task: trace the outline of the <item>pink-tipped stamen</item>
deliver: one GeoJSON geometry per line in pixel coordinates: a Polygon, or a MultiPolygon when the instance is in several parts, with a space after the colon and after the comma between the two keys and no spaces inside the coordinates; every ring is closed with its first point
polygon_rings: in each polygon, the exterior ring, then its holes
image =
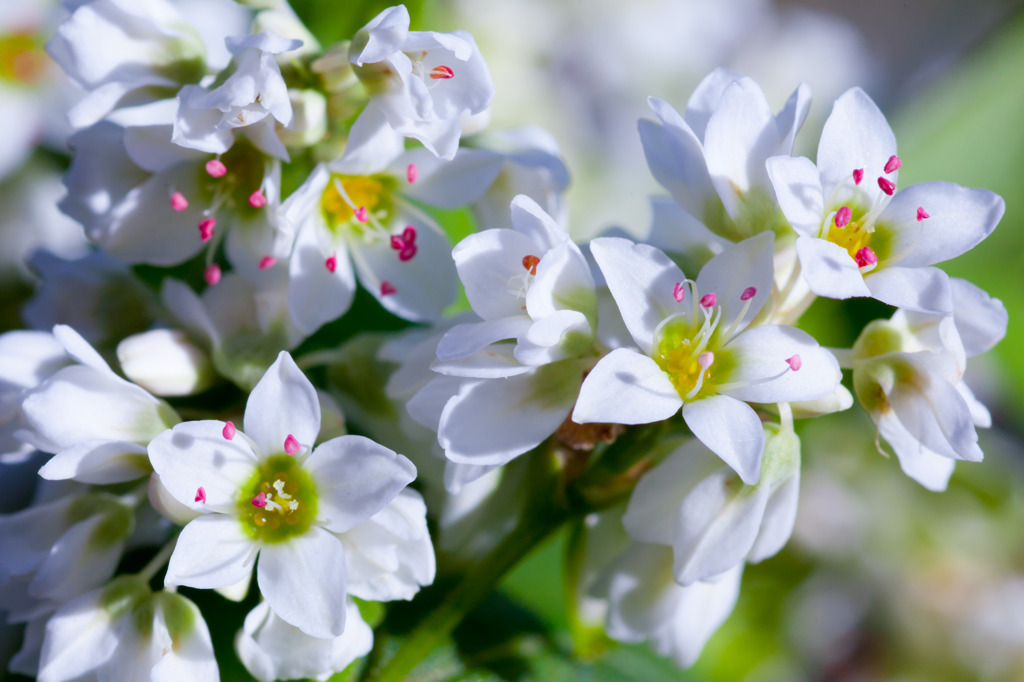
{"type": "Polygon", "coordinates": [[[919,223],[920,222],[930,217],[923,207],[917,207],[916,218],[919,223]]]}
{"type": "Polygon", "coordinates": [[[865,246],[856,252],[855,260],[859,268],[871,266],[877,263],[878,259],[874,251],[869,247],[865,246]]]}
{"type": "Polygon", "coordinates": [[[755,287],[748,287],[742,292],[740,297],[741,301],[746,301],[752,298],[756,295],[757,291],[755,287]]]}
{"type": "Polygon", "coordinates": [[[267,199],[262,190],[263,189],[258,189],[249,196],[248,202],[250,206],[257,209],[264,207],[267,203],[267,199]]]}
{"type": "Polygon", "coordinates": [[[204,272],[204,279],[207,284],[211,286],[218,284],[221,278],[222,274],[221,268],[215,263],[207,267],[204,272]]]}
{"type": "Polygon", "coordinates": [[[216,226],[216,219],[212,217],[209,217],[202,220],[198,225],[198,228],[200,235],[202,243],[208,242],[212,238],[215,226],[216,226]]]}
{"type": "Polygon", "coordinates": [[[189,204],[187,200],[181,192],[173,192],[170,198],[170,204],[173,210],[179,212],[185,211],[188,208],[189,204]]]}
{"type": "Polygon", "coordinates": [[[796,354],[785,360],[792,371],[799,371],[802,366],[802,360],[799,354],[796,354]]]}
{"type": "Polygon", "coordinates": [[[360,206],[353,212],[355,218],[360,222],[365,223],[369,221],[369,214],[367,208],[364,206],[360,206]]]}
{"type": "Polygon", "coordinates": [[[863,178],[864,173],[864,169],[855,169],[852,173],[853,178],[855,183],[855,185],[859,185],[863,178]]]}
{"type": "Polygon", "coordinates": [[[880,176],[878,179],[878,185],[881,190],[886,194],[890,196],[894,194],[896,187],[895,183],[885,178],[880,176]]]}
{"type": "Polygon", "coordinates": [[[682,282],[676,282],[673,287],[673,291],[672,294],[674,299],[678,302],[683,302],[685,295],[685,288],[682,282]]]}
{"type": "Polygon", "coordinates": [[[540,261],[539,257],[535,255],[528,255],[523,257],[522,262],[522,266],[532,275],[537,275],[537,267],[540,261]]]}
{"type": "Polygon", "coordinates": [[[397,290],[390,282],[385,280],[381,282],[380,287],[380,292],[382,296],[386,296],[396,294],[397,290]]]}
{"type": "Polygon", "coordinates": [[[284,449],[287,455],[293,456],[297,454],[301,448],[299,441],[292,434],[288,434],[284,443],[284,449]]]}
{"type": "Polygon", "coordinates": [[[709,308],[715,306],[717,302],[717,298],[715,293],[708,293],[701,298],[699,302],[701,306],[705,308],[709,308]]]}
{"type": "Polygon", "coordinates": [[[895,155],[889,156],[889,158],[884,167],[884,172],[888,174],[888,173],[892,173],[897,170],[901,167],[901,161],[899,157],[895,155]]]}
{"type": "Polygon", "coordinates": [[[231,420],[227,420],[222,430],[222,436],[227,440],[232,440],[236,433],[236,428],[234,424],[231,420]]]}
{"type": "Polygon", "coordinates": [[[205,169],[208,175],[214,178],[220,178],[227,174],[227,169],[224,163],[217,159],[212,159],[205,164],[205,169]]]}
{"type": "Polygon", "coordinates": [[[413,225],[407,225],[404,229],[402,234],[402,238],[406,244],[410,245],[414,243],[417,235],[417,231],[413,225]]]}
{"type": "Polygon", "coordinates": [[[277,259],[273,256],[268,255],[263,257],[260,261],[258,265],[258,270],[264,270],[268,269],[272,267],[277,263],[277,259]]]}
{"type": "Polygon", "coordinates": [[[449,67],[444,65],[440,65],[433,68],[430,73],[430,78],[435,80],[450,79],[454,77],[454,71],[449,67]]]}
{"type": "Polygon", "coordinates": [[[256,507],[265,508],[267,505],[266,492],[261,491],[256,497],[252,498],[252,505],[256,507]]]}
{"type": "Polygon", "coordinates": [[[417,179],[419,174],[418,167],[414,164],[409,164],[407,168],[407,181],[411,184],[415,183],[417,179]]]}
{"type": "Polygon", "coordinates": [[[843,206],[837,210],[834,220],[836,227],[842,228],[849,224],[852,218],[852,211],[850,207],[847,206],[843,206]]]}
{"type": "Polygon", "coordinates": [[[332,273],[336,272],[337,264],[337,256],[333,254],[325,260],[325,266],[328,271],[332,273]]]}
{"type": "Polygon", "coordinates": [[[205,504],[207,499],[206,491],[201,485],[197,490],[194,501],[198,503],[205,504]]]}

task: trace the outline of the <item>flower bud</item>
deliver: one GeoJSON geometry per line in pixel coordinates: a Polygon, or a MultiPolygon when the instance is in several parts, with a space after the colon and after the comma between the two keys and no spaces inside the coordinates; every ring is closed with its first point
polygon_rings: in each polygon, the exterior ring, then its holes
{"type": "Polygon", "coordinates": [[[191,343],[183,333],[175,330],[158,329],[130,336],[117,346],[117,355],[124,373],[129,379],[155,395],[164,396],[181,396],[194,394],[206,389],[212,384],[214,377],[212,365],[206,353],[191,343]]]}

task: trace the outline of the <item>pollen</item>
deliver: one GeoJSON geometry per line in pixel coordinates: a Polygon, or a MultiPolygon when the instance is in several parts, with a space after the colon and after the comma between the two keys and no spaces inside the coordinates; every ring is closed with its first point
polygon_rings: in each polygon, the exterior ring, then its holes
{"type": "Polygon", "coordinates": [[[454,77],[454,71],[449,67],[444,65],[440,65],[433,68],[429,74],[431,79],[438,80],[446,80],[454,77]]]}
{"type": "Polygon", "coordinates": [[[522,267],[532,275],[537,275],[537,267],[541,259],[535,255],[528,255],[523,257],[522,262],[522,267]]]}
{"type": "Polygon", "coordinates": [[[247,535],[256,540],[268,543],[282,542],[308,531],[316,517],[317,507],[317,496],[312,478],[304,471],[296,460],[287,455],[277,455],[263,462],[254,475],[241,489],[238,504],[238,516],[247,535]]]}

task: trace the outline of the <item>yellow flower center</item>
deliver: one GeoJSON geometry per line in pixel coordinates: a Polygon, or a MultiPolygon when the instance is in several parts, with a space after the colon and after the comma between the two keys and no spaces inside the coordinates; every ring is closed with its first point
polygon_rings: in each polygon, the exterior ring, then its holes
{"type": "Polygon", "coordinates": [[[7,35],[0,35],[0,80],[11,82],[23,85],[34,85],[43,80],[48,64],[48,58],[36,36],[26,33],[16,33],[7,35]]]}
{"type": "Polygon", "coordinates": [[[346,226],[355,229],[357,233],[363,232],[363,225],[367,223],[388,224],[392,209],[392,194],[397,184],[394,178],[385,175],[363,176],[353,176],[334,174],[330,178],[321,198],[321,210],[328,226],[333,230],[346,226]]]}

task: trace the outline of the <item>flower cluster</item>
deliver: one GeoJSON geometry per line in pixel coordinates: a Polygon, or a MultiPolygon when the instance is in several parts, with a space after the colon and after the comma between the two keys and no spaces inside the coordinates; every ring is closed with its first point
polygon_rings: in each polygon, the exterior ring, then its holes
{"type": "MultiPolygon", "coordinates": [[[[773,557],[790,539],[798,506],[802,452],[796,422],[845,410],[856,400],[874,420],[879,451],[892,450],[906,474],[931,490],[944,490],[957,460],[982,460],[976,429],[992,419],[963,381],[968,358],[990,349],[1005,333],[1007,316],[999,300],[933,266],[975,247],[997,227],[1004,201],[991,192],[938,182],[899,188],[896,141],[881,111],[856,87],[838,98],[823,128],[815,161],[791,155],[812,96],[802,84],[776,115],[753,80],[720,68],[703,80],[682,112],[654,97],[638,131],[650,172],[672,198],[658,198],[653,221],[576,243],[563,207],[569,174],[550,136],[540,130],[480,131],[495,85],[471,35],[412,30],[405,7],[387,8],[343,43],[322,48],[285,2],[225,3],[216,23],[169,0],[74,1],[46,49],[85,94],[72,111],[63,212],[80,224],[95,250],[78,261],[42,254],[41,287],[25,312],[31,328],[0,335],[0,467],[31,465],[42,479],[29,507],[0,516],[0,607],[28,633],[10,668],[41,679],[219,679],[209,629],[189,587],[253,606],[238,626],[234,652],[256,679],[327,678],[372,651],[383,602],[411,599],[435,578],[435,547],[467,610],[533,545],[565,522],[577,529],[570,583],[579,625],[622,642],[646,641],[682,666],[691,665],[737,601],[745,565],[773,557]],[[826,348],[798,324],[815,298],[874,297],[894,312],[865,326],[851,348],[826,348]]],[[[409,652],[458,623],[440,610],[407,635],[409,652]]],[[[399,651],[380,673],[395,680],[417,662],[399,651]]]]}

